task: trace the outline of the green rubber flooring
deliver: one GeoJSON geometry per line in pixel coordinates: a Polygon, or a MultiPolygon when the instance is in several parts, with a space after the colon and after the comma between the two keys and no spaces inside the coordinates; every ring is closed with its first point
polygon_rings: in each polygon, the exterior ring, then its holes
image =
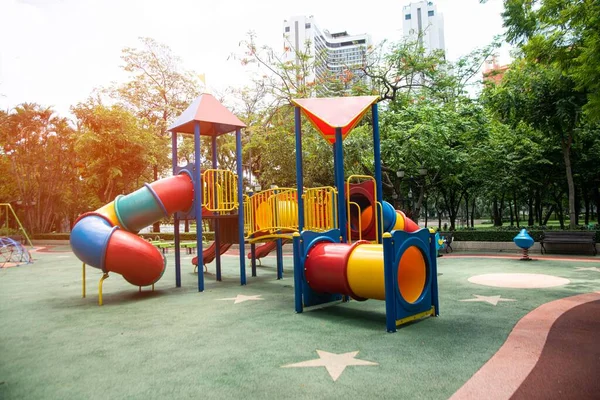
{"type": "Polygon", "coordinates": [[[340,304],[295,314],[291,257],[285,257],[285,278],[276,281],[275,257],[268,257],[258,269],[258,277],[252,277],[247,265],[248,285],[239,286],[239,257],[223,257],[223,282],[215,282],[213,264],[206,275],[206,291],[198,293],[190,255],[183,256],[182,288],[175,288],[173,253],[168,255],[168,270],[153,292],[147,287],[141,293],[115,273],[104,284],[104,307],[97,306],[97,284],[102,272],[87,268],[87,298],[81,298],[81,264],[72,253],[34,253],[35,263],[0,270],[0,399],[152,399],[156,398],[251,399],[372,399],[377,398],[446,399],[460,387],[498,350],[517,321],[539,305],[563,297],[600,290],[600,262],[538,261],[526,263],[508,259],[438,257],[440,304],[440,316],[419,321],[400,328],[396,334],[385,333],[385,303],[375,300],[340,304]],[[568,285],[541,289],[517,289],[482,286],[470,283],[467,279],[475,274],[500,273],[541,273],[569,279],[568,285]],[[479,298],[474,295],[515,301],[459,301],[479,298]],[[317,366],[333,359],[338,367],[317,366]],[[292,365],[316,359],[303,369],[292,365]]]}

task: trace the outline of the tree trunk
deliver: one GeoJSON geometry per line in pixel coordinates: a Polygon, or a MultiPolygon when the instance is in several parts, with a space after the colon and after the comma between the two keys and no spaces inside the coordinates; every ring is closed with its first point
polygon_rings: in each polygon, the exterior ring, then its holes
{"type": "Polygon", "coordinates": [[[510,219],[510,225],[511,227],[514,226],[514,222],[513,207],[512,203],[509,198],[508,205],[509,205],[510,219]]]}
{"type": "Polygon", "coordinates": [[[520,228],[519,217],[519,210],[517,204],[517,198],[516,191],[513,190],[514,211],[515,214],[516,224],[518,228],[520,228]]]}
{"type": "MultiPolygon", "coordinates": [[[[569,212],[569,217],[570,219],[569,224],[572,229],[576,226],[575,197],[575,190],[572,172],[570,153],[572,141],[572,132],[566,140],[562,141],[563,158],[564,158],[568,188],[569,212]]],[[[564,222],[561,222],[561,227],[564,227],[564,222]]],[[[562,215],[562,209],[561,212],[562,215]]]]}
{"type": "Polygon", "coordinates": [[[590,211],[591,205],[589,193],[589,189],[585,187],[585,185],[584,184],[582,191],[583,199],[585,208],[584,221],[586,222],[584,222],[586,226],[590,223],[590,211]]]}
{"type": "Polygon", "coordinates": [[[499,205],[498,203],[498,199],[495,197],[493,201],[493,212],[494,226],[498,226],[498,227],[503,225],[502,216],[503,204],[504,198],[504,194],[501,199],[499,205]]]}
{"type": "Polygon", "coordinates": [[[542,190],[538,189],[535,194],[535,199],[536,205],[535,210],[536,208],[536,215],[537,221],[539,225],[545,225],[545,223],[543,223],[543,208],[541,196],[541,191],[542,190]]]}
{"type": "Polygon", "coordinates": [[[546,225],[548,221],[551,216],[555,206],[553,205],[551,205],[542,221],[541,225],[546,225]]]}
{"type": "Polygon", "coordinates": [[[533,191],[529,190],[528,203],[528,210],[529,214],[528,219],[528,226],[533,226],[534,224],[534,195],[533,191]]]}
{"type": "Polygon", "coordinates": [[[597,185],[594,189],[594,203],[596,203],[596,223],[597,221],[600,225],[600,187],[598,186],[597,185]]]}
{"type": "Polygon", "coordinates": [[[465,192],[464,196],[465,200],[465,216],[466,226],[468,229],[469,225],[469,199],[468,192],[465,192]]]}
{"type": "Polygon", "coordinates": [[[471,215],[471,227],[474,228],[474,218],[476,202],[476,198],[473,198],[472,204],[471,215]]]}

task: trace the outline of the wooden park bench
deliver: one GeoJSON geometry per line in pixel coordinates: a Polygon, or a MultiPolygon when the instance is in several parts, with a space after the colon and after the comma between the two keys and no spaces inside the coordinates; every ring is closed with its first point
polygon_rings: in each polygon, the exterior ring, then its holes
{"type": "Polygon", "coordinates": [[[596,232],[576,231],[545,231],[540,239],[541,251],[543,255],[545,250],[547,254],[546,244],[588,244],[592,246],[593,255],[597,255],[597,250],[595,244],[595,238],[596,232]]]}

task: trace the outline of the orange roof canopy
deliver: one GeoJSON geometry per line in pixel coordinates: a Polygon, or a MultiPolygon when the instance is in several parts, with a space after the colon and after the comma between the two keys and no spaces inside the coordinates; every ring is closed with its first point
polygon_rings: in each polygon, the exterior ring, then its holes
{"type": "Polygon", "coordinates": [[[200,122],[200,134],[204,136],[217,136],[234,131],[238,128],[243,128],[247,126],[242,122],[232,113],[216,99],[211,95],[205,93],[196,98],[169,128],[169,131],[183,133],[194,134],[194,129],[196,122],[200,122]]]}
{"type": "Polygon", "coordinates": [[[336,128],[341,128],[342,132],[342,139],[343,141],[350,132],[362,118],[372,104],[376,102],[378,98],[377,96],[356,96],[352,97],[313,98],[299,99],[292,99],[292,103],[301,108],[304,114],[326,140],[332,144],[335,143],[335,132],[336,128]]]}

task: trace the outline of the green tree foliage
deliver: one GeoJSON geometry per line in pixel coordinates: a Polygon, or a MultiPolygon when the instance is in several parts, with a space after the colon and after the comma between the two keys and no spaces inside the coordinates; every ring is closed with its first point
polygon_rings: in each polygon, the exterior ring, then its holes
{"type": "MultiPolygon", "coordinates": [[[[199,94],[199,81],[193,73],[180,69],[181,61],[168,46],[146,37],[140,38],[141,48],[126,48],[122,50],[123,69],[131,75],[129,81],[113,89],[112,96],[133,112],[136,116],[146,123],[156,136],[162,139],[162,146],[164,150],[155,154],[154,167],[154,180],[158,179],[160,173],[170,168],[169,152],[168,126],[199,94]]],[[[157,222],[154,226],[154,231],[159,231],[160,226],[157,222]]]]}
{"type": "Polygon", "coordinates": [[[570,227],[574,227],[576,223],[575,190],[571,158],[571,150],[577,139],[577,133],[582,125],[581,114],[581,108],[587,101],[584,93],[576,89],[573,80],[562,72],[556,64],[544,64],[522,60],[518,60],[512,63],[511,68],[498,87],[490,87],[486,96],[489,105],[505,123],[515,126],[522,121],[552,137],[562,150],[563,160],[568,190],[570,227]]]}
{"type": "Polygon", "coordinates": [[[60,229],[61,223],[70,216],[70,188],[74,178],[74,139],[73,130],[66,119],[58,117],[53,110],[33,103],[25,103],[16,107],[8,113],[2,113],[0,122],[2,129],[0,129],[0,154],[2,159],[0,166],[8,174],[3,176],[0,192],[5,200],[14,203],[20,218],[28,231],[35,233],[60,229]]]}
{"type": "Polygon", "coordinates": [[[596,0],[504,0],[505,10],[503,14],[504,24],[507,28],[507,39],[510,43],[519,45],[529,60],[534,60],[542,64],[553,65],[575,83],[575,89],[587,95],[589,101],[584,105],[584,109],[590,117],[596,120],[600,119],[600,54],[600,3],[596,0]]]}
{"type": "Polygon", "coordinates": [[[146,181],[151,179],[151,167],[155,161],[153,154],[158,153],[155,149],[159,140],[145,124],[126,109],[116,105],[108,107],[100,104],[87,103],[80,104],[73,108],[73,112],[78,120],[79,131],[75,145],[75,151],[80,155],[81,179],[85,182],[88,195],[88,210],[94,209],[113,200],[119,194],[124,194],[136,190],[146,181]]]}
{"type": "MultiPolygon", "coordinates": [[[[258,45],[254,34],[250,33],[247,39],[241,42],[242,54],[233,56],[243,64],[257,69],[258,73],[251,85],[238,92],[242,103],[240,107],[242,118],[247,124],[244,155],[247,164],[263,188],[275,183],[280,186],[295,185],[296,180],[295,159],[294,108],[290,106],[292,98],[339,96],[354,94],[367,94],[370,90],[363,84],[357,83],[356,74],[349,66],[342,77],[337,77],[330,74],[317,78],[313,72],[325,61],[321,54],[311,54],[309,43],[304,43],[300,49],[284,48],[282,54],[267,46],[258,45]],[[295,59],[289,59],[284,53],[294,53],[295,59]]],[[[305,186],[333,185],[333,149],[303,117],[303,138],[304,180],[305,186]]]]}

